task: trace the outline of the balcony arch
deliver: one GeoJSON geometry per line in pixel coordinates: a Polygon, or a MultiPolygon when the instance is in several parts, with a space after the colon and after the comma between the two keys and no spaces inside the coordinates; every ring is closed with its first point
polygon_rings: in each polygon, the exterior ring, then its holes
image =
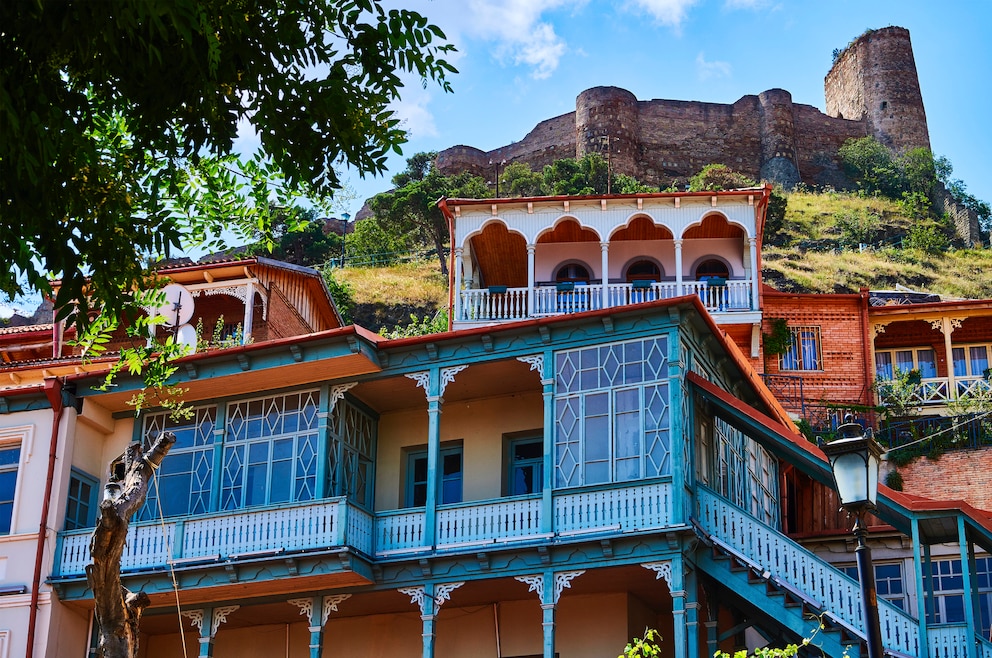
{"type": "Polygon", "coordinates": [[[499,285],[513,287],[527,287],[527,247],[525,237],[518,231],[510,229],[502,220],[497,218],[486,223],[481,230],[468,237],[465,241],[471,248],[477,272],[472,272],[468,278],[474,280],[480,285],[488,286],[499,285]]]}
{"type": "Polygon", "coordinates": [[[554,222],[551,228],[545,229],[539,233],[535,242],[541,244],[588,242],[599,242],[603,239],[596,230],[582,225],[577,218],[570,216],[562,216],[554,222]]]}
{"type": "Polygon", "coordinates": [[[699,221],[689,225],[683,230],[681,238],[686,240],[732,238],[739,239],[743,241],[750,237],[747,227],[730,219],[720,211],[711,211],[702,217],[699,221]]]}
{"type": "Polygon", "coordinates": [[[673,240],[674,236],[669,227],[657,224],[650,216],[643,214],[635,214],[623,225],[615,228],[609,238],[611,242],[628,241],[673,240]]]}
{"type": "Polygon", "coordinates": [[[461,246],[468,245],[474,239],[481,235],[483,235],[493,227],[497,226],[501,227],[507,233],[520,236],[526,242],[527,236],[519,229],[513,227],[500,217],[493,217],[488,219],[477,229],[460,238],[459,241],[461,246]]]}

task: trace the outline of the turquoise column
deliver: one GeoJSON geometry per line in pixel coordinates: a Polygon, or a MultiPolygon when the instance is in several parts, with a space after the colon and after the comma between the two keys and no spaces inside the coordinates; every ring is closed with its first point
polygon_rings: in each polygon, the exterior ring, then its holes
{"type": "Polygon", "coordinates": [[[670,590],[673,601],[674,638],[675,658],[688,658],[687,649],[688,644],[686,598],[686,594],[683,573],[683,563],[681,555],[673,556],[671,563],[671,575],[670,590]]]}
{"type": "Polygon", "coordinates": [[[323,630],[322,607],[322,597],[318,596],[311,599],[311,611],[308,629],[310,633],[309,654],[310,658],[321,658],[324,636],[323,630]]]}
{"type": "Polygon", "coordinates": [[[977,587],[976,566],[974,553],[968,542],[963,514],[958,513],[957,519],[959,546],[962,569],[962,580],[965,620],[967,627],[967,636],[968,646],[973,647],[977,631],[976,626],[977,587]]]}
{"type": "Polygon", "coordinates": [[[319,500],[334,494],[328,487],[329,481],[337,481],[337,477],[328,477],[336,474],[328,474],[329,440],[329,429],[330,393],[329,385],[323,384],[320,389],[317,416],[318,424],[316,478],[315,497],[319,500]]]}
{"type": "Polygon", "coordinates": [[[669,363],[668,370],[670,427],[669,431],[671,451],[672,487],[672,523],[676,525],[688,524],[687,500],[691,504],[692,457],[691,452],[693,429],[688,419],[683,416],[684,370],[680,361],[680,349],[678,328],[674,328],[668,332],[668,355],[669,363]],[[687,445],[689,454],[685,454],[687,445]]]}
{"type": "Polygon", "coordinates": [[[541,383],[543,388],[544,416],[543,430],[544,436],[544,461],[542,491],[541,522],[541,533],[548,534],[554,532],[554,521],[553,492],[555,477],[555,428],[556,424],[555,415],[554,384],[554,354],[549,350],[544,354],[541,362],[542,368],[542,376],[541,383]]]}
{"type": "Polygon", "coordinates": [[[223,479],[223,455],[226,436],[226,403],[218,402],[216,409],[216,415],[213,433],[213,453],[211,487],[209,507],[210,511],[217,511],[221,509],[221,491],[223,479]]]}
{"type": "Polygon", "coordinates": [[[213,642],[212,621],[214,613],[213,608],[207,608],[202,610],[203,618],[200,625],[199,644],[199,654],[200,658],[212,658],[213,654],[213,642]]]}
{"type": "Polygon", "coordinates": [[[427,583],[424,587],[424,592],[423,601],[421,607],[421,617],[423,625],[422,638],[423,636],[423,658],[433,658],[435,649],[435,621],[436,615],[434,593],[435,595],[435,588],[433,583],[427,583]]]}
{"type": "Polygon", "coordinates": [[[688,658],[699,658],[699,607],[696,575],[694,570],[690,570],[684,577],[684,584],[686,600],[686,630],[687,652],[688,658]]]}
{"type": "Polygon", "coordinates": [[[425,510],[424,545],[428,547],[434,546],[436,539],[436,518],[438,501],[439,477],[440,427],[440,418],[443,401],[440,392],[440,372],[435,368],[430,371],[429,387],[427,399],[428,405],[428,473],[425,510]]]}
{"type": "Polygon", "coordinates": [[[546,571],[543,575],[543,587],[540,593],[541,598],[543,641],[543,658],[555,658],[555,617],[557,598],[555,588],[555,580],[553,571],[546,571]]]}

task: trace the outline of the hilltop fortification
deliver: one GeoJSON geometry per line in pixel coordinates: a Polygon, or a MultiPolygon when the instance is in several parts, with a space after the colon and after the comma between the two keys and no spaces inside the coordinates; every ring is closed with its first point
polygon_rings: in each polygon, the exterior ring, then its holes
{"type": "Polygon", "coordinates": [[[847,182],[840,171],[836,152],[846,139],[870,136],[894,148],[930,147],[926,118],[908,29],[897,27],[866,31],[838,55],[824,82],[827,113],[812,106],[793,102],[790,92],[778,88],[743,97],[731,104],[670,100],[639,101],[630,91],[615,87],[595,87],[578,94],[575,112],[542,121],[521,141],[486,152],[463,144],[441,151],[437,165],[445,174],[468,170],[492,179],[494,162],[526,162],[536,169],[565,157],[580,157],[592,151],[608,155],[615,171],[629,174],[647,183],[664,186],[687,179],[708,163],[723,163],[754,178],[794,186],[797,182],[843,187],[847,182]]]}

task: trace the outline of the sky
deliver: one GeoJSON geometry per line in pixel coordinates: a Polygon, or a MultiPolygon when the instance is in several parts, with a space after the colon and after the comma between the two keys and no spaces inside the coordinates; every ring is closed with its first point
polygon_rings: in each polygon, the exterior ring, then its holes
{"type": "Polygon", "coordinates": [[[867,29],[898,25],[910,31],[934,154],[947,157],[971,194],[992,202],[992,38],[992,0],[830,0],[629,0],[616,2],[549,0],[423,0],[403,5],[420,12],[443,29],[459,52],[451,59],[460,72],[452,77],[453,94],[446,94],[435,85],[409,80],[395,109],[410,137],[402,156],[392,156],[386,176],[366,179],[344,173],[356,196],[339,208],[354,216],[366,198],[390,188],[390,177],[404,168],[406,156],[461,144],[488,150],[522,139],[539,121],[573,111],[577,94],[593,86],[617,86],[631,91],[639,100],[664,99],[732,103],[744,96],[779,87],[790,92],[794,102],[825,109],[823,79],[831,67],[833,49],[841,49],[867,29]]]}

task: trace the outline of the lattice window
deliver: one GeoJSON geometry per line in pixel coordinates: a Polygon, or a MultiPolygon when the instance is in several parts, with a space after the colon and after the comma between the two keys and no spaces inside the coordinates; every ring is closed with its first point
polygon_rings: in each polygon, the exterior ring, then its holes
{"type": "MultiPolygon", "coordinates": [[[[965,619],[965,607],[967,603],[964,598],[962,564],[960,559],[934,559],[931,564],[931,570],[934,593],[933,615],[928,607],[928,622],[940,624],[962,623],[965,619]]],[[[992,624],[992,557],[980,557],[975,560],[978,595],[979,618],[975,621],[981,624],[981,635],[988,638],[992,624]]]]}
{"type": "Polygon", "coordinates": [[[820,328],[816,326],[789,326],[792,341],[786,352],[780,355],[779,360],[780,370],[800,370],[809,371],[822,370],[821,341],[820,328]]]}
{"type": "Polygon", "coordinates": [[[668,342],[666,336],[649,339],[560,352],[556,356],[556,433],[555,476],[558,487],[622,481],[666,475],[671,473],[670,398],[668,379],[668,342]]]}
{"type": "Polygon", "coordinates": [[[159,432],[169,430],[176,434],[176,442],[156,473],[156,479],[149,486],[145,504],[139,512],[139,520],[158,519],[160,514],[167,517],[171,516],[207,513],[210,509],[210,494],[213,483],[214,432],[217,412],[216,406],[195,408],[192,419],[186,420],[172,420],[168,412],[145,414],[143,421],[144,446],[149,447],[159,432]]]}
{"type": "Polygon", "coordinates": [[[223,459],[223,476],[221,485],[221,509],[231,509],[264,504],[312,500],[316,494],[316,481],[319,390],[309,390],[251,400],[234,402],[228,404],[226,440],[223,459]]]}
{"type": "Polygon", "coordinates": [[[92,527],[95,521],[96,498],[98,483],[96,479],[84,473],[73,469],[70,475],[68,486],[67,501],[64,530],[92,527]]]}
{"type": "MultiPolygon", "coordinates": [[[[731,502],[768,525],[776,528],[780,526],[780,514],[778,488],[778,468],[776,459],[756,442],[721,418],[715,418],[713,424],[714,439],[713,444],[716,471],[711,479],[714,488],[731,502]]],[[[708,443],[703,440],[699,444],[704,446],[708,443]]],[[[703,424],[702,428],[708,428],[708,424],[703,424]]]]}
{"type": "Polygon", "coordinates": [[[21,447],[19,443],[9,444],[0,445],[0,535],[10,534],[13,519],[14,505],[18,471],[20,461],[21,447]]]}
{"type": "Polygon", "coordinates": [[[370,507],[372,492],[371,480],[373,468],[376,422],[374,418],[345,397],[335,404],[329,424],[328,476],[328,491],[347,496],[356,503],[370,507]]]}

